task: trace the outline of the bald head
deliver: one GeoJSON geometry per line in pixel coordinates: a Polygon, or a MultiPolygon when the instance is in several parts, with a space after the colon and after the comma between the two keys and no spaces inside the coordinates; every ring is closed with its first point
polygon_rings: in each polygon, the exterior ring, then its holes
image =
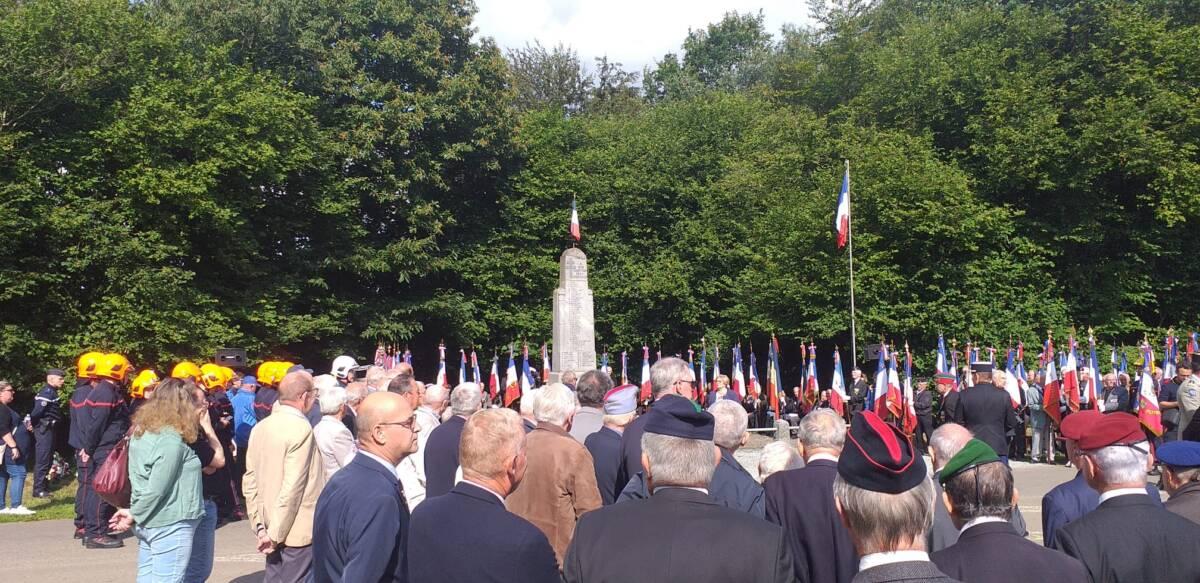
{"type": "Polygon", "coordinates": [[[387,392],[375,392],[364,397],[357,410],[356,425],[360,449],[381,457],[397,464],[409,454],[414,452],[416,447],[416,429],[413,417],[413,409],[406,398],[398,394],[387,392]],[[412,427],[405,427],[406,423],[412,427]]]}
{"type": "Polygon", "coordinates": [[[310,374],[304,371],[297,371],[286,374],[280,383],[278,389],[278,399],[281,401],[297,401],[303,399],[306,394],[313,390],[314,384],[314,377],[310,374]]]}
{"type": "Polygon", "coordinates": [[[953,423],[946,423],[937,428],[930,437],[930,450],[935,472],[939,470],[971,440],[973,435],[970,431],[961,425],[953,423]]]}

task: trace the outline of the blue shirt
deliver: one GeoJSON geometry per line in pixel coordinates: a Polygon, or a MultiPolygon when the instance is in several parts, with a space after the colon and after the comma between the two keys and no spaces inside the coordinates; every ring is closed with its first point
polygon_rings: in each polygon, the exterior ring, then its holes
{"type": "Polygon", "coordinates": [[[255,392],[242,390],[230,399],[233,407],[234,441],[241,447],[247,446],[251,431],[258,421],[254,412],[255,392]]]}

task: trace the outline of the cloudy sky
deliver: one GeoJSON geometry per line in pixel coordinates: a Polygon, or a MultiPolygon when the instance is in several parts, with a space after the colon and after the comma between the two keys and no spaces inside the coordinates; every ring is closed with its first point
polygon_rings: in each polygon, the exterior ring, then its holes
{"type": "Polygon", "coordinates": [[[594,57],[607,55],[611,61],[621,62],[626,70],[640,72],[643,66],[652,64],[666,52],[677,52],[689,29],[697,29],[720,20],[724,13],[734,11],[745,13],[762,10],[768,30],[777,36],[782,24],[808,24],[808,3],[803,0],[475,0],[479,10],[474,21],[479,35],[493,37],[502,48],[516,48],[538,39],[547,48],[561,42],[575,49],[584,63],[590,65],[594,57]]]}

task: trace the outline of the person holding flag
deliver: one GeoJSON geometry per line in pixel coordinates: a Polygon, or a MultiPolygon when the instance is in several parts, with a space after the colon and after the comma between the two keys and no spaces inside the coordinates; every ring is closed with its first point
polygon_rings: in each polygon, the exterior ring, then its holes
{"type": "MultiPolygon", "coordinates": [[[[1062,424],[1062,415],[1061,382],[1057,372],[1056,363],[1052,338],[1047,338],[1042,357],[1044,361],[1045,373],[1045,379],[1043,385],[1043,396],[1042,403],[1043,411],[1056,427],[1062,424]]],[[[1051,451],[1048,459],[1053,459],[1053,452],[1051,451]]]]}
{"type": "Polygon", "coordinates": [[[811,411],[818,403],[820,399],[820,392],[815,363],[815,343],[810,343],[807,360],[805,365],[804,386],[803,390],[804,394],[804,403],[805,413],[811,411]]]}
{"type": "Polygon", "coordinates": [[[766,409],[763,405],[762,390],[757,371],[756,355],[751,345],[747,389],[747,397],[742,401],[750,417],[750,427],[755,428],[762,428],[769,427],[766,415],[766,409]]]}

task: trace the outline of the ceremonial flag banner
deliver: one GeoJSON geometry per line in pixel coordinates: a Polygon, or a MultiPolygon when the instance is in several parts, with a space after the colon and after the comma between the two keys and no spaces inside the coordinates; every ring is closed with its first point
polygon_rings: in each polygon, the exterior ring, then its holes
{"type": "Polygon", "coordinates": [[[641,375],[640,392],[640,399],[646,399],[650,398],[651,394],[650,365],[649,356],[649,350],[647,346],[643,346],[643,351],[644,355],[641,375]]]}
{"type": "Polygon", "coordinates": [[[1062,372],[1062,390],[1066,397],[1069,410],[1073,413],[1078,411],[1080,407],[1080,388],[1078,376],[1078,367],[1076,355],[1074,338],[1072,335],[1069,339],[1069,348],[1067,354],[1065,365],[1062,372]]]}
{"type": "Polygon", "coordinates": [[[435,384],[439,386],[448,387],[448,383],[445,358],[445,348],[444,344],[439,344],[439,364],[435,384]]]}
{"type": "Polygon", "coordinates": [[[716,345],[714,352],[714,359],[712,377],[711,381],[712,385],[711,390],[716,392],[718,378],[721,373],[719,363],[719,357],[720,353],[719,349],[719,345],[716,345]]]}
{"type": "Polygon", "coordinates": [[[1094,336],[1089,333],[1089,357],[1088,366],[1090,373],[1090,377],[1086,391],[1088,401],[1093,407],[1098,408],[1102,411],[1102,404],[1098,397],[1101,393],[1100,385],[1101,379],[1094,336]]]}
{"type": "Polygon", "coordinates": [[[955,349],[951,354],[952,363],[951,367],[953,374],[953,389],[956,393],[960,390],[961,386],[959,375],[958,353],[955,349]]]}
{"type": "Polygon", "coordinates": [[[467,365],[465,351],[460,348],[460,364],[458,376],[458,384],[462,384],[466,382],[466,373],[467,365]]]}
{"type": "Polygon", "coordinates": [[[1170,333],[1165,340],[1165,347],[1163,364],[1162,368],[1164,381],[1169,381],[1175,377],[1177,373],[1176,363],[1177,357],[1176,338],[1170,333]]]}
{"type": "Polygon", "coordinates": [[[521,388],[514,359],[513,348],[510,344],[510,354],[506,371],[504,399],[504,405],[508,406],[521,396],[521,388]]]}
{"type": "Polygon", "coordinates": [[[943,336],[939,333],[936,360],[936,381],[938,385],[954,387],[955,383],[955,377],[948,367],[945,343],[943,336]]]}
{"type": "Polygon", "coordinates": [[[815,344],[810,344],[809,348],[805,378],[805,386],[804,390],[807,407],[808,410],[812,408],[820,401],[820,393],[818,380],[815,363],[816,356],[816,349],[815,344]]]}
{"type": "Polygon", "coordinates": [[[888,365],[888,382],[887,409],[898,419],[903,419],[903,394],[899,379],[897,362],[898,356],[893,349],[888,365]]]}
{"type": "Polygon", "coordinates": [[[569,228],[571,237],[577,242],[581,240],[581,231],[579,218],[575,200],[573,197],[572,201],[570,226],[569,228]]]}
{"type": "Polygon", "coordinates": [[[882,344],[880,348],[875,379],[875,394],[876,400],[874,404],[874,409],[876,414],[886,418],[888,412],[887,407],[888,383],[888,363],[887,348],[886,344],[882,344]]]}
{"type": "MultiPolygon", "coordinates": [[[[965,348],[964,354],[967,361],[965,365],[969,368],[973,363],[978,361],[977,349],[972,348],[970,341],[968,341],[965,348]]],[[[964,385],[969,388],[974,386],[973,372],[969,372],[964,375],[964,385]]]]}
{"type": "Polygon", "coordinates": [[[732,387],[734,391],[740,399],[745,396],[745,380],[743,371],[740,343],[733,348],[733,360],[732,387]]]}
{"type": "Polygon", "coordinates": [[[1143,365],[1139,385],[1139,402],[1137,415],[1144,427],[1156,436],[1161,436],[1163,432],[1161,413],[1154,382],[1152,375],[1154,357],[1152,347],[1146,342],[1143,346],[1143,365]]]}
{"type": "Polygon", "coordinates": [[[490,400],[494,401],[498,393],[499,389],[498,355],[494,354],[494,357],[488,380],[488,389],[490,400]]]}
{"type": "Polygon", "coordinates": [[[602,355],[598,369],[598,370],[603,371],[607,373],[609,366],[609,355],[606,351],[602,355]]]}
{"type": "Polygon", "coordinates": [[[478,359],[476,351],[473,349],[470,357],[473,375],[472,376],[474,382],[483,386],[483,380],[481,377],[478,359]]]}
{"type": "Polygon", "coordinates": [[[1047,339],[1045,346],[1044,356],[1045,360],[1045,381],[1043,389],[1043,409],[1047,416],[1053,420],[1056,425],[1060,424],[1062,420],[1060,408],[1061,400],[1061,383],[1057,373],[1052,340],[1047,339]]]}
{"type": "Polygon", "coordinates": [[[1014,350],[1010,348],[1008,351],[1006,369],[1004,388],[1010,398],[1010,402],[1014,408],[1020,407],[1021,397],[1020,379],[1024,376],[1020,373],[1014,350]]]}
{"type": "Polygon", "coordinates": [[[845,415],[845,403],[848,402],[848,394],[846,390],[845,380],[839,352],[835,346],[834,357],[834,368],[832,381],[831,385],[832,389],[830,395],[830,406],[840,415],[845,415]]]}
{"type": "Polygon", "coordinates": [[[550,380],[551,362],[548,350],[546,343],[543,343],[541,347],[542,368],[542,385],[549,384],[550,380]]]}
{"type": "Polygon", "coordinates": [[[708,387],[707,376],[707,367],[706,356],[707,352],[706,345],[702,345],[699,367],[699,381],[697,393],[697,400],[703,407],[706,403],[708,387]]]}
{"type": "Polygon", "coordinates": [[[779,392],[781,385],[779,354],[779,346],[776,338],[772,336],[768,357],[767,388],[769,402],[774,415],[774,421],[781,421],[780,411],[779,392]]]}
{"type": "Polygon", "coordinates": [[[527,343],[523,343],[523,357],[521,369],[521,395],[524,396],[536,385],[531,370],[529,359],[529,351],[527,343]]]}
{"type": "Polygon", "coordinates": [[[749,368],[747,384],[747,389],[748,393],[752,398],[757,399],[760,393],[760,389],[757,371],[756,358],[752,346],[750,350],[749,368]]]}
{"type": "Polygon", "coordinates": [[[622,351],[620,357],[621,373],[620,373],[622,385],[628,384],[627,357],[627,351],[622,351]]]}
{"type": "Polygon", "coordinates": [[[1200,341],[1198,341],[1198,332],[1192,332],[1188,343],[1187,354],[1189,362],[1193,361],[1193,358],[1196,353],[1200,351],[1200,341]]]}
{"type": "Polygon", "coordinates": [[[385,367],[385,360],[387,355],[383,345],[380,342],[377,346],[374,356],[374,365],[380,367],[385,367]]]}
{"type": "MultiPolygon", "coordinates": [[[[694,358],[694,351],[689,345],[688,354],[688,363],[692,373],[692,377],[693,381],[698,381],[699,377],[694,358]]],[[[697,391],[698,393],[702,391],[697,391]]]]}
{"type": "Polygon", "coordinates": [[[905,349],[905,353],[906,357],[904,370],[903,391],[904,411],[903,424],[903,428],[906,433],[911,434],[916,430],[918,422],[915,409],[914,396],[912,373],[912,359],[910,350],[906,342],[905,349]]]}
{"type": "Polygon", "coordinates": [[[838,199],[837,208],[834,224],[834,228],[837,240],[837,245],[839,249],[843,248],[847,243],[850,231],[850,188],[849,169],[847,165],[838,199]]]}

